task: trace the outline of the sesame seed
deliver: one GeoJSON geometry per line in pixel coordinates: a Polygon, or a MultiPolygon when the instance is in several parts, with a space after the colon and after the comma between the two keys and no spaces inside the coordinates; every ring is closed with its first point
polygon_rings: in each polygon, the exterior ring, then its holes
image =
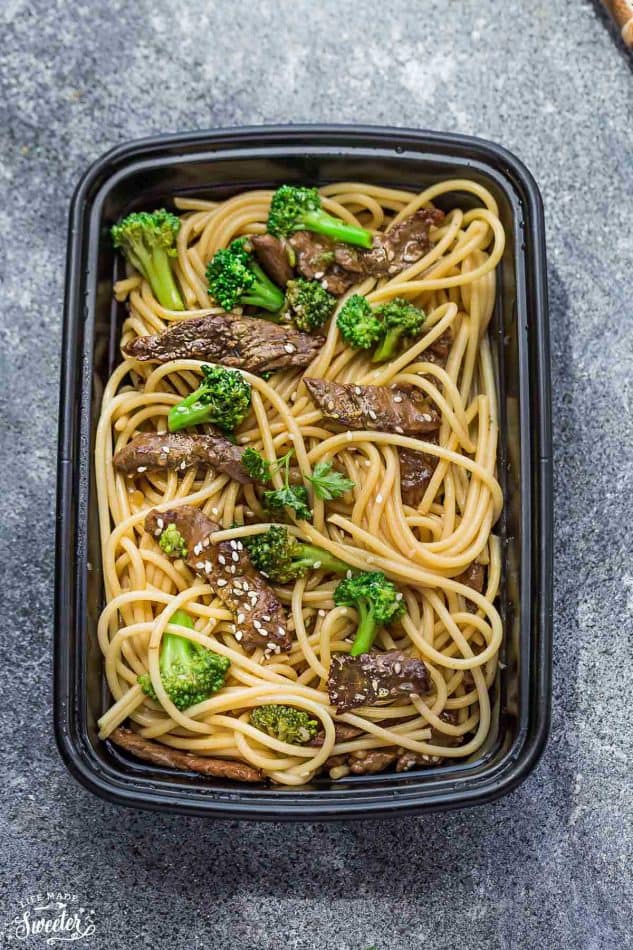
{"type": "Polygon", "coordinates": [[[266,614],[262,614],[262,619],[267,622],[268,622],[272,619],[271,618],[270,616],[266,614]]]}
{"type": "Polygon", "coordinates": [[[234,575],[236,574],[236,567],[233,563],[232,565],[230,565],[228,569],[231,574],[234,575]]]}
{"type": "Polygon", "coordinates": [[[185,471],[186,467],[186,462],[183,458],[183,460],[180,465],[180,469],[185,471]]]}
{"type": "Polygon", "coordinates": [[[401,663],[397,662],[394,666],[394,673],[397,675],[401,673],[402,667],[401,663]]]}
{"type": "Polygon", "coordinates": [[[237,545],[236,546],[236,542],[233,538],[229,543],[230,543],[230,547],[235,550],[237,545]]]}
{"type": "Polygon", "coordinates": [[[318,611],[318,615],[321,617],[325,617],[326,615],[326,611],[323,609],[319,609],[318,611]]]}
{"type": "Polygon", "coordinates": [[[239,551],[243,550],[243,546],[244,547],[242,542],[238,540],[237,543],[237,548],[239,551]]]}
{"type": "Polygon", "coordinates": [[[136,468],[138,473],[142,473],[146,471],[148,467],[144,466],[140,466],[136,468]]]}
{"type": "Polygon", "coordinates": [[[316,571],[317,570],[321,567],[322,562],[320,561],[316,561],[315,563],[314,561],[313,567],[316,571]]]}
{"type": "Polygon", "coordinates": [[[346,573],[346,578],[350,580],[353,575],[351,570],[348,570],[346,573]]]}
{"type": "Polygon", "coordinates": [[[226,560],[224,556],[221,554],[219,554],[218,557],[218,561],[221,565],[225,565],[226,564],[226,560]]]}
{"type": "Polygon", "coordinates": [[[243,635],[242,631],[236,631],[235,636],[235,638],[238,642],[242,640],[243,636],[243,635]]]}
{"type": "Polygon", "coordinates": [[[219,511],[219,509],[215,507],[213,508],[212,509],[212,514],[214,515],[218,515],[219,511]]]}
{"type": "Polygon", "coordinates": [[[376,501],[379,505],[380,504],[384,501],[383,496],[381,493],[378,493],[376,497],[376,501]]]}
{"type": "Polygon", "coordinates": [[[362,394],[362,390],[360,386],[355,386],[354,388],[354,392],[355,394],[360,396],[362,394]]]}
{"type": "Polygon", "coordinates": [[[253,621],[253,625],[254,625],[256,629],[261,629],[262,625],[260,621],[259,620],[255,618],[253,621]]]}
{"type": "Polygon", "coordinates": [[[291,354],[295,352],[296,348],[292,343],[288,342],[284,344],[284,348],[287,353],[291,354]]]}
{"type": "Polygon", "coordinates": [[[170,447],[168,446],[163,446],[162,448],[162,452],[166,453],[164,454],[169,454],[170,452],[170,447]]]}
{"type": "Polygon", "coordinates": [[[235,549],[232,554],[232,560],[237,563],[238,561],[239,563],[239,554],[235,549]]]}
{"type": "Polygon", "coordinates": [[[277,652],[279,652],[279,649],[277,645],[273,642],[268,642],[267,644],[267,648],[272,651],[277,652]]]}
{"type": "Polygon", "coordinates": [[[164,526],[164,522],[163,518],[159,517],[160,518],[157,518],[157,525],[161,530],[164,526]]]}
{"type": "Polygon", "coordinates": [[[329,400],[331,401],[328,401],[327,406],[328,410],[331,411],[335,408],[335,404],[333,400],[329,400]]]}
{"type": "Polygon", "coordinates": [[[400,426],[396,426],[395,428],[395,432],[398,434],[404,434],[404,431],[402,427],[400,426]]]}
{"type": "Polygon", "coordinates": [[[217,586],[220,587],[225,587],[228,583],[226,579],[219,578],[217,582],[217,586]]]}
{"type": "Polygon", "coordinates": [[[204,568],[204,563],[202,562],[197,562],[196,565],[195,564],[197,570],[203,570],[204,568]]]}
{"type": "Polygon", "coordinates": [[[240,582],[241,581],[236,580],[235,582],[234,580],[234,587],[237,589],[242,590],[242,586],[240,582]]]}
{"type": "Polygon", "coordinates": [[[369,408],[368,413],[369,417],[373,420],[377,420],[377,415],[375,411],[369,408]]]}
{"type": "Polygon", "coordinates": [[[213,569],[213,566],[211,562],[207,560],[206,562],[205,560],[204,568],[207,573],[211,573],[213,569]]]}
{"type": "Polygon", "coordinates": [[[393,401],[396,403],[400,403],[403,401],[403,397],[400,395],[394,395],[393,397],[393,401]]]}
{"type": "Polygon", "coordinates": [[[396,595],[396,599],[397,601],[401,601],[403,598],[403,594],[401,593],[397,593],[396,595]]]}
{"type": "Polygon", "coordinates": [[[278,634],[283,637],[283,635],[284,637],[286,632],[285,630],[282,626],[278,626],[278,634]]]}
{"type": "Polygon", "coordinates": [[[237,615],[237,619],[238,623],[243,623],[245,619],[245,617],[244,613],[238,613],[237,615]]]}

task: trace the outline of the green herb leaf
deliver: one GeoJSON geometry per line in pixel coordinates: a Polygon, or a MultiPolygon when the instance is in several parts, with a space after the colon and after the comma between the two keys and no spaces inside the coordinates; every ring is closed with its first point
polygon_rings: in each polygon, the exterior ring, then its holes
{"type": "Polygon", "coordinates": [[[303,486],[289,486],[287,483],[283,488],[276,490],[265,491],[263,495],[264,503],[269,510],[279,510],[285,508],[289,508],[294,511],[301,520],[310,520],[312,517],[312,512],[310,507],[306,488],[303,486]]]}
{"type": "Polygon", "coordinates": [[[314,467],[312,476],[307,476],[313,487],[316,496],[324,500],[334,500],[354,488],[355,482],[347,478],[339,472],[333,469],[332,462],[318,462],[314,467]]]}

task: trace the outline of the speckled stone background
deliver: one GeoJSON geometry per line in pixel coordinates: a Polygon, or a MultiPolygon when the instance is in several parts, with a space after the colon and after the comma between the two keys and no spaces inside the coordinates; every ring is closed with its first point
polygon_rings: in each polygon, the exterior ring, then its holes
{"type": "Polygon", "coordinates": [[[0,204],[2,303],[2,489],[0,517],[3,603],[1,683],[2,768],[0,945],[20,898],[43,889],[69,889],[95,908],[96,934],[83,944],[92,948],[210,948],[214,950],[378,950],[515,948],[609,950],[631,946],[632,783],[630,770],[632,669],[633,325],[631,294],[633,239],[632,75],[629,62],[590,0],[395,0],[342,6],[334,0],[248,3],[223,0],[194,4],[6,0],[2,6],[0,204]],[[332,826],[227,824],[120,810],[95,799],[71,780],[57,756],[51,729],[51,624],[57,396],[67,208],[72,189],[85,166],[113,144],[150,133],[239,124],[319,120],[384,124],[461,131],[500,141],[524,159],[539,181],[546,204],[552,322],[556,497],[554,712],[551,740],[539,768],[519,790],[493,806],[424,818],[332,826]]]}

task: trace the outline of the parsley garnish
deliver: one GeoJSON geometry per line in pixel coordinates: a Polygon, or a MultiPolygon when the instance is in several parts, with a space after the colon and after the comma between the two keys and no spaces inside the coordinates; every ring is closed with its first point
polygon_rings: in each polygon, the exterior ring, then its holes
{"type": "Polygon", "coordinates": [[[333,469],[332,462],[318,462],[314,467],[312,476],[307,476],[313,487],[316,496],[324,500],[334,500],[349,491],[355,486],[355,482],[347,478],[339,472],[333,469]]]}

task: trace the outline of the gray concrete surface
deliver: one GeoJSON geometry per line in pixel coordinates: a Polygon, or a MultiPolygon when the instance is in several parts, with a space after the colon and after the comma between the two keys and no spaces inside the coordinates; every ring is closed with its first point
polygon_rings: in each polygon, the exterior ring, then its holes
{"type": "Polygon", "coordinates": [[[631,66],[589,0],[464,0],[396,0],[346,6],[327,2],[170,4],[165,0],[132,4],[6,0],[2,9],[0,207],[2,299],[2,487],[0,519],[4,608],[0,635],[2,659],[1,946],[9,943],[8,924],[27,895],[56,888],[73,892],[93,911],[97,930],[84,946],[269,950],[409,950],[413,948],[567,948],[610,950],[631,946],[631,733],[633,576],[631,534],[633,483],[633,320],[631,304],[633,184],[631,66]],[[223,824],[119,810],[91,797],[68,776],[56,753],[51,728],[51,627],[56,419],[66,218],[70,193],[84,166],[113,144],[149,133],[238,124],[318,120],[388,124],[474,133],[504,143],[526,162],[540,183],[546,204],[550,270],[556,471],[555,674],[552,738],[540,767],[519,790],[493,806],[424,818],[333,826],[223,824]]]}

